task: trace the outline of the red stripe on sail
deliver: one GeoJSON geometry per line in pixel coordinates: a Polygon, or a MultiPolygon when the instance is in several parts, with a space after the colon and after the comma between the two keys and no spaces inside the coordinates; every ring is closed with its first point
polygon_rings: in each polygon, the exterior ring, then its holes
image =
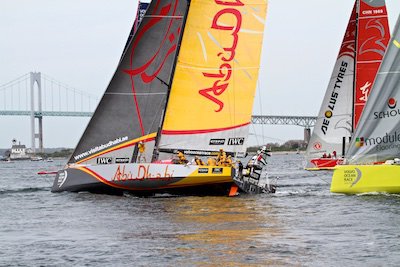
{"type": "Polygon", "coordinates": [[[370,93],[373,88],[373,84],[387,47],[390,37],[390,32],[388,22],[386,6],[384,5],[376,7],[368,5],[365,1],[361,1],[358,22],[357,51],[355,77],[354,102],[353,129],[356,129],[360,118],[370,93]]]}
{"type": "Polygon", "coordinates": [[[145,73],[151,64],[155,64],[155,60],[159,57],[161,49],[165,46],[168,39],[172,43],[171,40],[170,31],[172,26],[173,20],[170,20],[167,30],[159,47],[152,57],[144,64],[137,68],[133,69],[133,60],[136,49],[144,34],[161,21],[162,21],[163,17],[167,16],[173,7],[173,12],[172,16],[175,16],[177,7],[177,0],[175,0],[175,4],[172,8],[172,3],[167,4],[164,6],[160,7],[160,0],[155,5],[155,15],[159,15],[150,19],[147,24],[143,24],[142,30],[137,32],[131,49],[130,62],[131,70],[122,70],[126,73],[130,75],[131,81],[132,90],[134,98],[135,107],[137,112],[137,116],[142,134],[143,136],[145,133],[145,131],[137,97],[133,77],[139,75],[144,83],[150,83],[156,78],[158,73],[162,70],[167,59],[175,50],[176,52],[177,45],[173,43],[171,48],[167,52],[158,68],[151,74],[145,73]]]}
{"type": "Polygon", "coordinates": [[[238,128],[249,125],[250,123],[250,122],[230,127],[222,128],[211,129],[193,130],[162,130],[162,134],[169,135],[176,135],[195,134],[199,134],[215,132],[223,131],[238,128]]]}

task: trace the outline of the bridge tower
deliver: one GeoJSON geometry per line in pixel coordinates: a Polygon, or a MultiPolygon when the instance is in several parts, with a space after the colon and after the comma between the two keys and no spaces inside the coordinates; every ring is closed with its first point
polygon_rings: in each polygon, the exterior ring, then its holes
{"type": "Polygon", "coordinates": [[[31,124],[31,146],[33,153],[36,153],[36,139],[38,139],[39,145],[39,152],[43,152],[43,138],[42,115],[42,107],[41,92],[42,94],[41,87],[41,72],[30,72],[30,78],[31,100],[31,108],[30,112],[31,124]],[[35,82],[37,85],[37,113],[35,110],[35,82]],[[38,132],[36,132],[36,128],[35,119],[39,120],[38,121],[38,132]]]}
{"type": "Polygon", "coordinates": [[[311,136],[311,131],[310,127],[305,127],[304,130],[304,140],[306,143],[307,144],[309,143],[311,136]]]}

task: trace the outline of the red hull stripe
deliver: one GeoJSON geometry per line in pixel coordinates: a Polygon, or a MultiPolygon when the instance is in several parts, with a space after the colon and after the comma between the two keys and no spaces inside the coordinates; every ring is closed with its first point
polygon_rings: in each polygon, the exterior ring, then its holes
{"type": "Polygon", "coordinates": [[[250,123],[250,122],[230,127],[213,129],[194,130],[162,130],[162,134],[169,135],[176,135],[195,134],[199,134],[215,132],[223,131],[238,128],[249,125],[250,123]]]}

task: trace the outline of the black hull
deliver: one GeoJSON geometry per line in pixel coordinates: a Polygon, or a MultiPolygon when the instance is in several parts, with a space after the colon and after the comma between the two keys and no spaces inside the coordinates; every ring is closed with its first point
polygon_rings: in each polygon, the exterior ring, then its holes
{"type": "MultiPolygon", "coordinates": [[[[114,181],[105,179],[97,173],[86,171],[81,168],[69,168],[58,172],[53,184],[52,192],[61,192],[65,191],[74,192],[79,192],[83,191],[100,194],[120,195],[127,193],[139,196],[154,196],[158,194],[185,195],[198,196],[229,196],[232,187],[236,184],[239,188],[238,193],[242,193],[257,194],[266,192],[264,186],[258,186],[258,184],[247,180],[249,179],[232,179],[230,172],[224,173],[232,169],[219,170],[222,168],[216,167],[209,167],[208,174],[201,173],[197,174],[197,166],[196,171],[187,177],[176,177],[168,179],[152,179],[146,180],[130,179],[114,181]],[[210,174],[213,168],[217,169],[222,172],[219,174],[210,174]]],[[[200,168],[204,171],[206,168],[200,168]]],[[[174,166],[181,168],[181,166],[174,166]]]]}
{"type": "Polygon", "coordinates": [[[228,196],[229,191],[233,183],[229,183],[208,185],[197,186],[176,188],[156,189],[148,190],[134,190],[120,189],[116,188],[100,183],[99,184],[90,186],[86,185],[77,186],[64,191],[73,192],[88,192],[96,194],[118,195],[121,196],[124,194],[128,194],[140,197],[152,197],[165,194],[169,195],[178,196],[228,196]]]}

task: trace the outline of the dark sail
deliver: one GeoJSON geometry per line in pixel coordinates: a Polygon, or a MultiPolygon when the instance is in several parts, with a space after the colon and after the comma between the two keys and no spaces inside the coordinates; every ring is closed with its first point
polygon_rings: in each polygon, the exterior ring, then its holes
{"type": "Polygon", "coordinates": [[[68,163],[78,163],[83,162],[98,163],[100,154],[105,158],[100,160],[105,163],[109,159],[132,161],[134,148],[139,140],[147,141],[150,148],[160,125],[163,112],[165,108],[168,89],[182,29],[183,18],[187,8],[187,1],[171,0],[153,0],[150,5],[140,25],[128,46],[95,112],[68,163]]]}
{"type": "Polygon", "coordinates": [[[141,22],[146,12],[149,5],[149,3],[143,3],[139,1],[138,6],[138,8],[136,14],[136,18],[134,22],[127,40],[125,47],[123,51],[124,51],[121,57],[121,61],[131,41],[141,22]]]}

